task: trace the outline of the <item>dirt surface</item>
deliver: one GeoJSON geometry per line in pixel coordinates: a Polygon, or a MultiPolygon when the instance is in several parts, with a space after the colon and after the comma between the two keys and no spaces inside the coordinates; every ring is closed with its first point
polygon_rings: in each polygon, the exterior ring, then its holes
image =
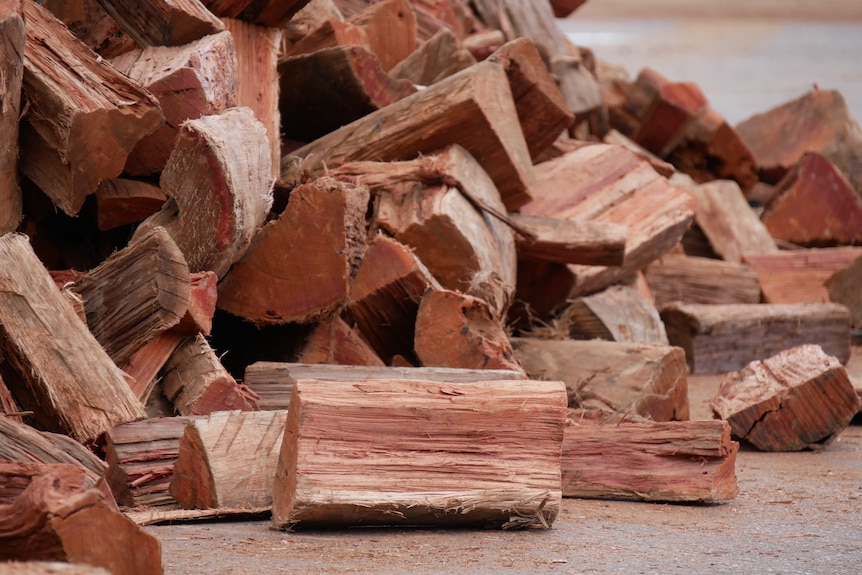
{"type": "Polygon", "coordinates": [[[762,18],[813,21],[846,21],[850,19],[862,20],[862,3],[857,0],[724,0],[720,1],[664,0],[589,0],[576,13],[577,17],[587,19],[595,18],[612,19],[690,18],[731,19],[762,18]]]}

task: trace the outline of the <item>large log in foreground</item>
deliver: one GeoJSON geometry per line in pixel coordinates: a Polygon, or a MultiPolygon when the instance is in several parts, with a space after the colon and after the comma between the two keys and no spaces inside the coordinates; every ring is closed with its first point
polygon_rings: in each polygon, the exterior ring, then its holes
{"type": "Polygon", "coordinates": [[[400,380],[373,380],[349,383],[308,380],[295,383],[273,490],[273,524],[277,527],[343,525],[473,525],[505,528],[550,527],[560,508],[560,458],[566,399],[562,382],[515,380],[453,384],[400,380]]]}

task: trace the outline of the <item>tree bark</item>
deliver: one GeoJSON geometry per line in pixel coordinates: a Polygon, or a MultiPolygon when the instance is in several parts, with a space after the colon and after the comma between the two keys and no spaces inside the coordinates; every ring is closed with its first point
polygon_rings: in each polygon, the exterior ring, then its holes
{"type": "Polygon", "coordinates": [[[6,0],[0,8],[0,59],[3,63],[4,72],[0,81],[0,141],[5,143],[0,151],[0,234],[4,234],[15,230],[23,217],[23,207],[21,191],[18,181],[18,141],[21,93],[24,69],[25,33],[21,2],[17,0],[6,0]]]}

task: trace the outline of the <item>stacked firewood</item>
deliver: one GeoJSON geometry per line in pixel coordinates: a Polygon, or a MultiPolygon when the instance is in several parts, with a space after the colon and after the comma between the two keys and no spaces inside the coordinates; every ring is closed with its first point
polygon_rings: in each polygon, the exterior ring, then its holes
{"type": "Polygon", "coordinates": [[[117,511],[116,501],[139,520],[271,511],[274,525],[425,524],[550,528],[564,495],[675,501],[723,501],[736,496],[734,435],[766,450],[821,447],[848,425],[860,404],[846,371],[852,329],[862,328],[858,281],[862,266],[862,133],[838,93],[818,91],[733,127],[712,109],[696,85],[672,82],[649,69],[630,80],[564,38],[553,19],[581,2],[498,0],[71,1],[0,2],[0,49],[7,64],[0,126],[9,145],[0,154],[0,353],[0,550],[0,559],[68,560],[124,573],[159,573],[158,546],[117,511]],[[712,403],[717,421],[689,421],[688,373],[730,373],[712,403]],[[95,547],[83,526],[117,533],[146,551],[129,558],[108,539],[95,547]],[[25,543],[36,534],[1,527],[22,512],[40,530],[39,549],[25,543]]]}

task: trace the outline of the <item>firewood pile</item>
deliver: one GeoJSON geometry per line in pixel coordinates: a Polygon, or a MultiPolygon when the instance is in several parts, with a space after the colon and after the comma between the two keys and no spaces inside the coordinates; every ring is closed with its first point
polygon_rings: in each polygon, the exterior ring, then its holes
{"type": "Polygon", "coordinates": [[[57,560],[81,565],[82,573],[162,573],[159,542],[135,523],[269,512],[275,527],[375,525],[467,525],[510,529],[551,527],[564,496],[693,502],[727,501],[735,496],[737,439],[765,450],[821,449],[850,423],[861,403],[846,370],[853,330],[862,330],[862,132],[839,93],[818,90],[731,127],[695,84],[672,81],[647,68],[633,79],[566,39],[554,22],[583,2],[511,0],[50,1],[0,1],[3,62],[0,167],[0,471],[0,560],[27,561],[33,573],[55,572],[57,560]],[[711,403],[716,420],[689,421],[687,374],[727,374],[711,403]]]}

